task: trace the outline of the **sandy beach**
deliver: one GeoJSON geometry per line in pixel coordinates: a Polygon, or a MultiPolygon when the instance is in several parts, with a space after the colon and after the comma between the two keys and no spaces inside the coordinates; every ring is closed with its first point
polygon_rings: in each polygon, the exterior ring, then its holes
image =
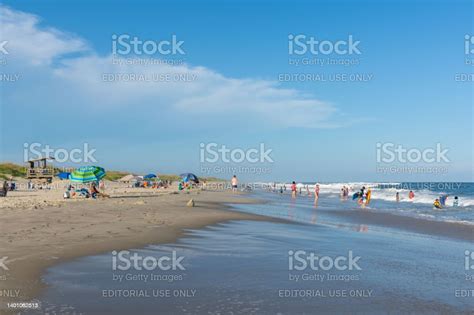
{"type": "Polygon", "coordinates": [[[1,308],[4,312],[7,302],[28,302],[37,296],[44,284],[39,279],[45,269],[55,264],[76,258],[109,251],[142,247],[148,244],[154,244],[175,241],[185,229],[196,229],[209,225],[229,220],[262,220],[261,216],[221,210],[229,203],[248,203],[256,201],[239,196],[232,196],[230,192],[190,191],[177,192],[174,188],[160,191],[138,190],[126,194],[127,188],[116,187],[109,192],[112,198],[99,200],[60,200],[61,191],[16,192],[1,200],[0,213],[1,219],[0,238],[1,256],[7,256],[6,265],[9,269],[4,274],[0,286],[2,291],[1,308]],[[192,198],[195,202],[195,207],[189,207],[185,204],[192,198]]]}

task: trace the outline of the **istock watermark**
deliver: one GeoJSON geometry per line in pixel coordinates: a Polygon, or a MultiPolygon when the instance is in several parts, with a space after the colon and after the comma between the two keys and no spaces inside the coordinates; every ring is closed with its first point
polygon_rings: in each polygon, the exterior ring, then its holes
{"type": "Polygon", "coordinates": [[[339,256],[335,257],[325,256],[320,256],[314,252],[308,252],[304,250],[296,250],[298,251],[288,250],[288,268],[291,272],[293,270],[302,271],[308,268],[312,270],[322,270],[326,271],[331,270],[362,270],[358,264],[359,259],[360,261],[361,256],[354,256],[352,250],[349,251],[347,256],[339,256]]]}
{"type": "Polygon", "coordinates": [[[466,250],[465,249],[464,265],[464,269],[467,271],[473,271],[474,269],[474,251],[466,250]]]}
{"type": "MultiPolygon", "coordinates": [[[[470,34],[466,34],[464,37],[464,65],[466,66],[473,67],[474,65],[474,35],[470,34]]],[[[466,72],[459,72],[454,74],[454,80],[457,82],[471,83],[474,82],[474,75],[471,70],[466,72]]]]}
{"type": "Polygon", "coordinates": [[[442,146],[442,143],[437,143],[432,147],[417,148],[415,147],[407,147],[401,144],[397,144],[390,142],[378,142],[376,145],[376,161],[377,165],[376,169],[377,173],[388,173],[392,174],[397,173],[420,174],[420,173],[437,174],[445,174],[448,170],[447,165],[452,162],[449,157],[449,149],[442,146]]]}
{"type": "MultiPolygon", "coordinates": [[[[468,34],[466,34],[464,38],[465,39],[464,44],[464,51],[465,55],[473,55],[474,53],[474,35],[468,34]]],[[[469,63],[469,64],[473,65],[470,63],[469,63]]]]}
{"type": "Polygon", "coordinates": [[[4,257],[0,258],[0,268],[5,271],[7,271],[10,269],[7,266],[7,264],[8,256],[2,256],[4,257]]]}
{"type": "Polygon", "coordinates": [[[97,161],[94,156],[96,149],[90,148],[88,143],[84,143],[82,148],[64,149],[66,148],[52,148],[49,144],[44,145],[40,143],[23,143],[23,156],[24,162],[34,159],[44,158],[42,157],[54,158],[56,162],[61,163],[67,162],[80,163],[96,163],[97,161]]]}
{"type": "Polygon", "coordinates": [[[354,54],[359,55],[362,53],[359,49],[360,41],[354,39],[352,35],[349,35],[347,40],[320,40],[312,36],[308,36],[304,34],[288,34],[288,51],[289,55],[303,55],[307,53],[314,55],[328,55],[332,54],[345,55],[352,55],[354,54]]]}
{"type": "Polygon", "coordinates": [[[426,148],[422,149],[414,148],[407,148],[400,144],[395,144],[390,142],[386,143],[379,143],[376,144],[377,163],[390,163],[394,162],[407,163],[416,163],[420,162],[431,163],[449,163],[450,161],[447,155],[449,150],[449,149],[442,147],[441,143],[436,144],[435,148],[426,148]]]}
{"type": "Polygon", "coordinates": [[[162,40],[148,39],[144,40],[136,36],[132,36],[128,34],[112,34],[112,55],[125,55],[132,54],[140,56],[145,55],[149,56],[158,54],[166,56],[169,55],[184,55],[186,54],[183,47],[184,41],[178,40],[176,35],[172,35],[170,40],[162,40]]]}
{"type": "Polygon", "coordinates": [[[263,163],[267,162],[272,163],[274,162],[271,156],[273,150],[266,148],[264,143],[260,143],[258,148],[250,148],[246,149],[238,148],[229,148],[225,145],[220,145],[216,143],[200,143],[200,162],[215,163],[221,161],[227,163],[231,162],[236,163],[240,163],[245,161],[251,163],[263,163]]]}
{"type": "Polygon", "coordinates": [[[361,266],[359,265],[361,257],[354,255],[353,251],[349,250],[346,255],[333,256],[321,255],[313,251],[297,250],[288,250],[288,280],[295,283],[302,282],[316,282],[320,283],[327,282],[341,282],[360,281],[360,275],[358,272],[362,270],[361,266]]]}
{"type": "Polygon", "coordinates": [[[8,43],[8,41],[6,40],[4,40],[0,42],[0,54],[4,55],[8,55],[9,53],[6,47],[8,43]]]}
{"type": "Polygon", "coordinates": [[[200,143],[200,154],[201,172],[208,175],[215,174],[235,174],[239,173],[252,174],[266,174],[271,172],[271,168],[267,166],[275,162],[272,155],[273,149],[266,147],[264,143],[261,143],[255,147],[245,148],[236,147],[234,148],[221,144],[212,142],[210,143],[200,143]]]}
{"type": "Polygon", "coordinates": [[[176,251],[172,251],[171,256],[164,255],[158,258],[154,256],[144,256],[136,252],[133,253],[127,250],[120,251],[112,251],[112,270],[116,271],[118,270],[122,271],[135,270],[140,271],[144,270],[148,271],[159,270],[167,271],[186,270],[184,266],[181,264],[185,256],[179,256],[178,258],[176,251]]]}

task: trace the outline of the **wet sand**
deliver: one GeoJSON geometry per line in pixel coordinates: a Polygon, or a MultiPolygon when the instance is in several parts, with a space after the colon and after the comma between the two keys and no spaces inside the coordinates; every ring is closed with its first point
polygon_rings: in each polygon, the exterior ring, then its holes
{"type": "Polygon", "coordinates": [[[0,208],[0,246],[1,250],[0,257],[9,256],[6,261],[7,271],[0,270],[0,310],[5,314],[6,302],[28,302],[37,297],[44,284],[39,279],[45,269],[55,264],[76,258],[110,251],[142,247],[151,244],[173,242],[182,235],[184,229],[197,229],[220,222],[231,220],[272,220],[265,217],[231,211],[221,211],[230,208],[224,204],[252,203],[256,201],[226,192],[195,191],[178,193],[171,191],[165,193],[145,195],[136,195],[130,194],[102,200],[86,200],[58,203],[54,206],[21,208],[0,208]],[[187,207],[186,203],[192,197],[195,201],[195,207],[187,207]]]}
{"type": "Polygon", "coordinates": [[[464,224],[453,222],[447,222],[430,220],[394,214],[370,211],[371,210],[344,210],[336,211],[318,210],[321,212],[325,212],[332,215],[349,219],[354,223],[361,224],[376,225],[385,227],[394,228],[405,231],[424,234],[439,237],[444,237],[462,240],[474,241],[474,225],[464,224]]]}

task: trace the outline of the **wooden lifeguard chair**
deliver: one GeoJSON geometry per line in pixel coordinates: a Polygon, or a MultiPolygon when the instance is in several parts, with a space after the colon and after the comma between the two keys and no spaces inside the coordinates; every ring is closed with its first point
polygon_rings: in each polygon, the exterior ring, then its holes
{"type": "Polygon", "coordinates": [[[34,159],[27,161],[28,165],[26,171],[26,178],[32,180],[46,181],[51,184],[54,176],[54,168],[46,162],[49,160],[54,160],[54,157],[45,157],[43,158],[34,159]]]}

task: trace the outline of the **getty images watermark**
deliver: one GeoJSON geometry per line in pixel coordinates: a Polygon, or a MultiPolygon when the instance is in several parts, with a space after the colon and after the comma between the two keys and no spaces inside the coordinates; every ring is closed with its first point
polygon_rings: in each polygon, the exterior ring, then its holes
{"type": "MultiPolygon", "coordinates": [[[[348,35],[347,38],[331,39],[321,39],[317,36],[302,34],[288,34],[288,63],[290,66],[299,67],[316,66],[321,67],[348,67],[360,65],[361,61],[360,56],[362,54],[361,41],[357,39],[352,35],[348,35]]],[[[372,73],[355,73],[352,71],[349,73],[342,72],[330,73],[322,72],[320,73],[312,71],[308,72],[288,73],[278,73],[278,80],[283,82],[296,81],[300,82],[304,81],[319,82],[337,82],[341,83],[348,82],[368,82],[373,80],[374,76],[372,73]]]]}
{"type": "MultiPolygon", "coordinates": [[[[474,35],[470,34],[466,34],[464,37],[464,65],[471,67],[474,66],[474,35]]],[[[474,74],[471,72],[464,72],[462,73],[456,73],[454,79],[457,82],[465,82],[470,83],[474,82],[474,74]]]]}
{"type": "Polygon", "coordinates": [[[435,173],[442,174],[447,173],[447,165],[451,162],[448,155],[449,149],[442,146],[442,144],[438,143],[433,147],[417,148],[413,147],[409,148],[401,144],[397,144],[389,142],[378,142],[376,145],[376,161],[377,165],[376,170],[379,173],[435,173]]]}
{"type": "MultiPolygon", "coordinates": [[[[8,65],[8,61],[7,57],[10,53],[10,52],[8,48],[9,41],[7,40],[0,40],[0,67],[8,65]]],[[[12,72],[6,73],[7,72],[0,71],[0,82],[5,83],[14,83],[20,80],[22,78],[21,77],[20,73],[10,73],[12,72]]]]}
{"type": "MultiPolygon", "coordinates": [[[[160,282],[169,283],[182,281],[185,275],[186,268],[183,264],[184,256],[180,256],[174,250],[169,254],[163,254],[158,257],[153,255],[143,255],[139,252],[134,252],[126,250],[120,251],[113,251],[111,264],[112,274],[112,280],[116,282],[123,283],[127,282],[132,283],[142,282],[149,283],[156,283],[160,282]]],[[[195,297],[197,290],[193,288],[167,289],[135,289],[127,288],[125,289],[110,289],[102,290],[102,297],[107,298],[189,298],[195,297]]]]}
{"type": "Polygon", "coordinates": [[[220,144],[213,142],[209,143],[200,143],[200,147],[199,151],[200,155],[201,173],[208,174],[239,174],[243,173],[252,174],[263,174],[270,173],[271,171],[270,167],[265,166],[274,163],[272,155],[273,149],[265,147],[265,143],[261,143],[257,146],[248,148],[233,147],[229,147],[224,144],[220,144]]]}
{"type": "MultiPolygon", "coordinates": [[[[184,57],[186,53],[183,40],[178,39],[177,35],[172,34],[170,38],[162,39],[144,39],[138,36],[127,34],[113,34],[111,38],[112,64],[120,66],[128,66],[132,69],[133,66],[158,66],[160,65],[173,66],[183,65],[185,61],[184,57]]],[[[101,78],[103,82],[141,82],[145,83],[149,82],[162,83],[185,82],[194,82],[197,78],[197,74],[177,71],[172,71],[177,69],[166,67],[171,72],[156,72],[154,73],[144,72],[142,67],[137,69],[140,71],[102,73],[101,78]]],[[[155,67],[154,69],[161,69],[155,67]]]]}
{"type": "Polygon", "coordinates": [[[49,144],[44,145],[40,143],[23,143],[23,156],[24,162],[45,157],[52,158],[59,163],[69,162],[78,163],[96,163],[97,161],[94,155],[96,151],[96,149],[90,147],[88,143],[84,143],[82,148],[75,148],[71,149],[61,148],[52,148],[49,144]]]}
{"type": "MultiPolygon", "coordinates": [[[[303,298],[307,297],[316,298],[369,298],[373,296],[373,290],[367,289],[332,289],[333,285],[329,285],[330,289],[321,288],[319,284],[324,282],[341,283],[346,283],[350,281],[359,281],[361,276],[357,273],[362,270],[360,263],[361,257],[354,254],[352,250],[348,250],[347,255],[332,256],[322,255],[316,252],[301,250],[288,250],[288,271],[289,269],[288,280],[292,282],[291,289],[278,289],[278,297],[283,298],[303,298]],[[310,286],[317,289],[294,289],[294,284],[305,282],[318,283],[315,285],[310,286]]],[[[341,286],[345,287],[348,285],[344,284],[341,286]]]]}
{"type": "Polygon", "coordinates": [[[457,298],[474,298],[474,289],[469,288],[469,287],[473,282],[474,284],[474,251],[469,250],[465,250],[464,253],[464,267],[465,275],[464,273],[465,281],[468,281],[470,283],[467,288],[455,288],[454,291],[454,296],[457,298]]]}

